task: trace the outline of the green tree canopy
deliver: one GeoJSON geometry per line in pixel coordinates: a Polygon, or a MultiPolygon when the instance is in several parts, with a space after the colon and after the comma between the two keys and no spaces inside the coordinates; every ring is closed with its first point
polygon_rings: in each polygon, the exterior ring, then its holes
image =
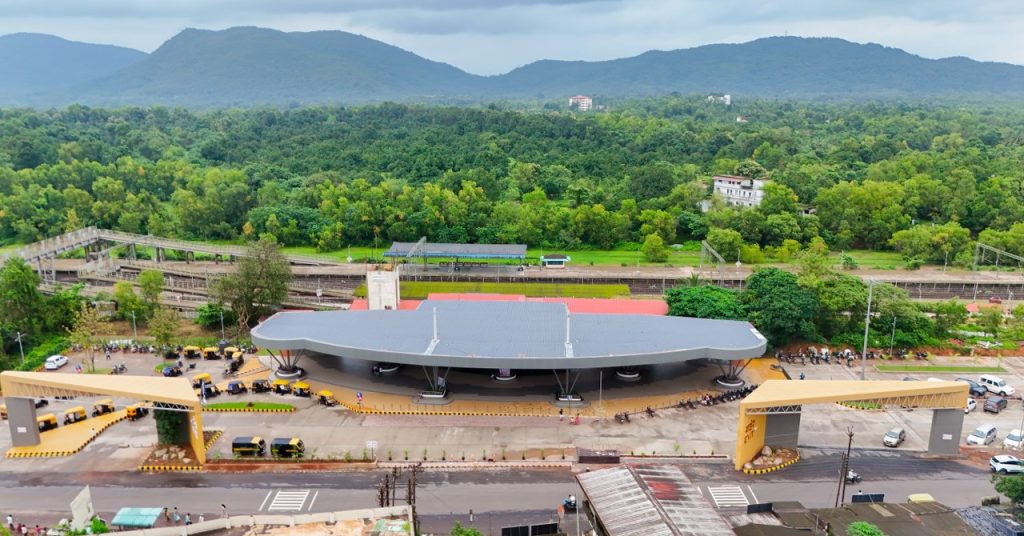
{"type": "Polygon", "coordinates": [[[798,285],[796,275],[773,268],[769,268],[756,271],[747,278],[744,291],[741,295],[741,302],[745,307],[751,321],[768,339],[771,344],[778,346],[795,339],[813,340],[815,333],[814,320],[817,314],[818,306],[814,294],[798,285]]]}
{"type": "Polygon", "coordinates": [[[641,250],[646,260],[650,262],[664,262],[668,257],[668,251],[665,246],[663,239],[657,234],[648,234],[641,248],[641,250]]]}
{"type": "Polygon", "coordinates": [[[276,243],[264,239],[247,245],[247,253],[237,261],[235,272],[226,275],[218,280],[215,289],[218,300],[229,305],[236,316],[241,329],[248,328],[253,321],[279,307],[287,295],[288,287],[292,280],[292,275],[289,262],[280,251],[276,243]]]}
{"type": "Polygon", "coordinates": [[[884,532],[877,526],[867,522],[859,521],[848,524],[846,530],[846,534],[849,536],[885,536],[884,532]]]}
{"type": "Polygon", "coordinates": [[[164,287],[164,275],[160,270],[148,269],[140,272],[137,279],[140,290],[140,296],[142,303],[146,310],[148,316],[153,313],[159,305],[159,299],[164,287]]]}
{"type": "Polygon", "coordinates": [[[745,318],[745,311],[740,302],[739,295],[734,291],[711,285],[700,285],[696,286],[677,286],[666,291],[665,298],[669,308],[668,314],[672,316],[681,316],[701,318],[738,320],[745,318]]]}

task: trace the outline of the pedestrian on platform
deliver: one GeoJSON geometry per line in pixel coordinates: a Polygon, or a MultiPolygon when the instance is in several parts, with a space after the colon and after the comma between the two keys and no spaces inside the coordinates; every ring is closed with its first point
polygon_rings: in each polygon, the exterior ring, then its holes
{"type": "Polygon", "coordinates": [[[563,408],[559,408],[559,420],[560,422],[563,420],[564,416],[564,410],[563,408]]]}
{"type": "Polygon", "coordinates": [[[202,524],[205,520],[205,518],[203,514],[199,514],[198,519],[198,523],[202,524]]]}
{"type": "Polygon", "coordinates": [[[6,517],[6,522],[8,526],[9,529],[13,530],[14,528],[13,519],[12,515],[8,514],[6,517]]]}
{"type": "Polygon", "coordinates": [[[226,519],[227,515],[226,504],[221,503],[223,504],[219,505],[221,506],[222,512],[222,517],[225,517],[226,519]]]}
{"type": "Polygon", "coordinates": [[[169,523],[171,520],[170,512],[169,508],[165,507],[163,509],[163,514],[165,518],[165,520],[169,523]]]}
{"type": "Polygon", "coordinates": [[[192,524],[190,513],[186,513],[185,516],[185,525],[187,526],[192,524]]]}

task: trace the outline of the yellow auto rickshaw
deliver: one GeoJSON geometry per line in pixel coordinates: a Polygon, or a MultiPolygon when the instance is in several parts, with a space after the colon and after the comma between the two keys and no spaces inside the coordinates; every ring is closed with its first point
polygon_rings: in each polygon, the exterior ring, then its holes
{"type": "Polygon", "coordinates": [[[282,379],[277,379],[272,383],[273,392],[277,394],[282,395],[291,394],[292,390],[291,391],[290,381],[282,379]]]}
{"type": "Polygon", "coordinates": [[[193,376],[192,381],[192,385],[194,389],[198,389],[204,384],[212,384],[212,379],[210,373],[200,373],[193,376]]]}
{"type": "Polygon", "coordinates": [[[48,430],[55,429],[58,427],[57,417],[51,413],[49,414],[45,414],[37,417],[37,422],[38,428],[40,432],[44,432],[48,430]]]}
{"type": "Polygon", "coordinates": [[[232,442],[232,454],[239,456],[263,456],[265,451],[266,445],[265,441],[260,436],[242,436],[235,438],[232,442]]]}
{"type": "Polygon", "coordinates": [[[87,414],[85,408],[81,406],[77,406],[66,410],[63,415],[63,423],[66,425],[82,421],[87,419],[87,414]]]}
{"type": "Polygon", "coordinates": [[[0,419],[5,420],[8,418],[6,405],[4,404],[0,406],[0,419]]]}
{"type": "Polygon", "coordinates": [[[213,360],[220,359],[221,356],[217,347],[205,347],[202,351],[202,358],[209,360],[213,360]]]}
{"type": "Polygon", "coordinates": [[[201,349],[196,346],[185,346],[183,349],[183,354],[185,358],[190,359],[196,359],[201,357],[201,349]]]}
{"type": "Polygon", "coordinates": [[[93,406],[92,416],[94,417],[105,414],[111,413],[115,410],[114,405],[112,399],[107,398],[97,401],[93,406]]]}
{"type": "Polygon", "coordinates": [[[292,387],[292,393],[296,396],[309,398],[311,395],[311,388],[309,384],[303,381],[297,381],[292,387]]]}
{"type": "Polygon", "coordinates": [[[322,390],[317,393],[318,395],[318,403],[327,407],[332,407],[338,405],[338,402],[331,391],[327,390],[322,390]]]}
{"type": "Polygon", "coordinates": [[[127,419],[134,421],[140,419],[147,415],[149,413],[149,409],[142,403],[137,403],[131,405],[127,407],[127,419]]]}
{"type": "Polygon", "coordinates": [[[304,450],[304,445],[300,438],[295,437],[289,438],[275,438],[271,444],[271,455],[275,458],[285,458],[302,457],[304,450]]]}
{"type": "Polygon", "coordinates": [[[227,357],[225,358],[230,358],[234,356],[234,354],[240,351],[239,348],[233,346],[229,346],[224,348],[223,352],[223,356],[227,357]]]}

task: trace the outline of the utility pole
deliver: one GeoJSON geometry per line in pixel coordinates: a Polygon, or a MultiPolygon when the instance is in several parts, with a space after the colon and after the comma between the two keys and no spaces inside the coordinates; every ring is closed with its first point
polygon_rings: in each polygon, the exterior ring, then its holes
{"type": "Polygon", "coordinates": [[[133,332],[133,339],[137,340],[136,315],[135,311],[133,309],[131,312],[133,332]]]}
{"type": "Polygon", "coordinates": [[[24,364],[24,354],[22,342],[22,334],[20,331],[16,332],[16,339],[18,343],[19,347],[19,350],[21,358],[21,363],[24,364]]]}
{"type": "Polygon", "coordinates": [[[890,352],[889,354],[891,359],[893,354],[894,342],[894,337],[896,326],[896,321],[897,319],[895,313],[893,316],[892,333],[891,332],[890,348],[890,352]]]}
{"type": "Polygon", "coordinates": [[[835,507],[838,508],[845,502],[845,497],[846,479],[849,469],[849,459],[852,446],[852,442],[854,435],[852,427],[847,427],[848,443],[848,447],[846,452],[842,456],[842,461],[840,466],[839,485],[837,492],[835,507]]]}
{"type": "Polygon", "coordinates": [[[224,316],[223,309],[221,306],[220,313],[220,324],[222,335],[222,339],[220,340],[225,340],[224,316]]]}
{"type": "Polygon", "coordinates": [[[868,339],[873,291],[875,283],[875,279],[869,279],[869,291],[867,303],[867,309],[865,318],[864,339],[862,350],[861,373],[861,380],[866,380],[866,359],[868,339]]]}

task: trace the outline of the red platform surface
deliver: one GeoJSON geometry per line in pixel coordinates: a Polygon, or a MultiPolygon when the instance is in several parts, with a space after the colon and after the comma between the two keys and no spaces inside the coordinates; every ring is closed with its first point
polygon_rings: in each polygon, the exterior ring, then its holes
{"type": "MultiPolygon", "coordinates": [[[[528,298],[522,295],[500,294],[487,294],[431,293],[428,299],[447,301],[519,301],[565,303],[571,313],[614,314],[634,314],[665,315],[668,311],[668,305],[662,300],[630,299],[570,298],[528,298]]],[[[401,300],[399,310],[413,310],[419,307],[421,300],[401,300]]],[[[368,304],[366,300],[358,299],[353,301],[350,310],[367,310],[368,304]]]]}

